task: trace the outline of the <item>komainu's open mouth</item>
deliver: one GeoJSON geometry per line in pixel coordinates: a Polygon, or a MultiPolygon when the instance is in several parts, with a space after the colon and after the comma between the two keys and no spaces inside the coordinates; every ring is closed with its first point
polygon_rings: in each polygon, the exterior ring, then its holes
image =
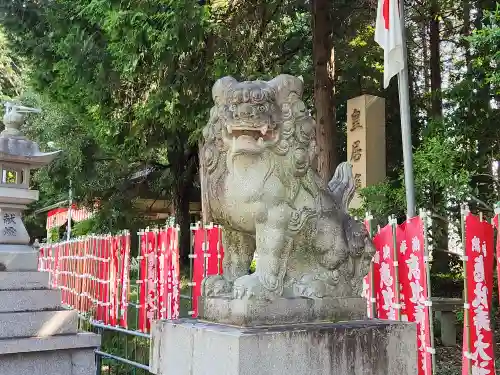
{"type": "Polygon", "coordinates": [[[262,140],[263,141],[269,141],[274,139],[274,130],[270,129],[268,125],[265,125],[259,128],[253,127],[247,127],[235,126],[227,125],[227,130],[229,137],[236,139],[242,136],[246,136],[252,138],[256,141],[262,140]]]}
{"type": "Polygon", "coordinates": [[[252,124],[227,124],[226,126],[225,139],[230,149],[232,154],[249,153],[260,153],[267,148],[276,144],[279,137],[279,132],[273,127],[271,127],[267,124],[260,126],[252,124]]]}

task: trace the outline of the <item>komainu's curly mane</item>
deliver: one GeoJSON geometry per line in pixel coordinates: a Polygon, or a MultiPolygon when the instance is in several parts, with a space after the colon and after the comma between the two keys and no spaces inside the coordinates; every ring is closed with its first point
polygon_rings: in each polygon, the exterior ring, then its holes
{"type": "Polygon", "coordinates": [[[227,171],[225,160],[228,151],[224,144],[223,137],[223,129],[228,121],[234,120],[234,107],[244,103],[258,104],[262,113],[269,114],[279,133],[279,141],[267,150],[282,158],[280,171],[286,179],[297,179],[305,185],[305,189],[316,195],[319,188],[324,188],[314,168],[317,157],[316,134],[316,125],[302,100],[303,88],[303,82],[298,78],[286,75],[281,75],[270,81],[238,82],[233,77],[225,77],[217,81],[213,88],[213,97],[215,105],[211,108],[209,121],[203,131],[204,143],[202,147],[202,155],[206,168],[205,173],[213,174],[213,178],[220,180],[227,171]]]}
{"type": "Polygon", "coordinates": [[[202,190],[211,219],[224,226],[224,277],[207,280],[206,295],[233,292],[234,298],[270,298],[277,295],[314,298],[350,296],[358,294],[362,278],[368,271],[368,266],[373,250],[364,227],[348,216],[347,207],[354,192],[354,183],[350,167],[346,162],[340,165],[328,186],[319,178],[315,168],[317,155],[316,136],[316,125],[302,99],[304,83],[298,78],[287,75],[281,75],[270,81],[251,81],[239,82],[231,77],[222,78],[215,83],[212,93],[214,105],[210,112],[210,118],[203,132],[204,142],[201,148],[202,190]],[[256,273],[250,276],[245,274],[255,250],[260,255],[256,273]],[[259,240],[264,235],[265,241],[259,240]]]}

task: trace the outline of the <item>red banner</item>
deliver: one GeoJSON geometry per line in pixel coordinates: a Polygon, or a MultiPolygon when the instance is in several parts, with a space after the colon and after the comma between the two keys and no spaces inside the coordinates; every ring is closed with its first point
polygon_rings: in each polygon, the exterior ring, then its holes
{"type": "Polygon", "coordinates": [[[397,313],[396,310],[396,301],[395,296],[396,290],[395,286],[394,255],[394,250],[392,229],[392,225],[387,225],[374,237],[373,241],[377,251],[374,257],[375,289],[375,296],[377,303],[377,317],[380,319],[396,320],[397,313]]]}
{"type": "Polygon", "coordinates": [[[146,272],[147,277],[146,278],[147,291],[146,298],[146,331],[149,332],[152,320],[156,319],[157,313],[157,286],[156,288],[157,280],[157,263],[158,231],[153,231],[151,232],[147,232],[146,272]]]}
{"type": "Polygon", "coordinates": [[[377,318],[393,320],[397,318],[397,311],[399,307],[401,320],[417,323],[419,362],[418,375],[428,375],[432,373],[431,336],[429,314],[428,289],[426,275],[426,266],[424,232],[423,222],[420,217],[414,217],[395,228],[397,252],[397,259],[395,259],[394,248],[393,228],[390,224],[380,230],[373,240],[376,250],[373,261],[373,277],[370,272],[363,280],[363,295],[367,300],[367,312],[369,317],[374,317],[371,301],[373,288],[375,297],[377,318]],[[396,268],[398,272],[399,288],[395,285],[395,276],[396,268]],[[399,289],[399,304],[395,297],[397,289],[399,289]],[[372,288],[371,284],[372,280],[374,284],[372,288]]]}
{"type": "Polygon", "coordinates": [[[148,331],[152,320],[157,319],[177,319],[179,316],[180,296],[179,289],[179,259],[178,236],[178,228],[172,227],[166,227],[157,232],[148,232],[142,237],[141,246],[141,254],[144,252],[140,262],[141,282],[141,286],[139,294],[140,300],[140,306],[146,306],[140,309],[139,322],[139,330],[148,331]]]}
{"type": "Polygon", "coordinates": [[[40,264],[51,275],[50,286],[61,290],[61,300],[63,304],[71,307],[95,320],[101,321],[106,324],[126,326],[128,298],[129,293],[130,249],[130,235],[126,233],[118,236],[90,236],[83,238],[44,246],[40,252],[43,257],[40,264]]]}
{"type": "Polygon", "coordinates": [[[67,263],[67,259],[66,244],[58,244],[56,245],[52,245],[53,257],[52,270],[53,268],[53,275],[51,279],[51,288],[57,288],[61,284],[62,299],[62,303],[66,305],[68,304],[68,291],[66,287],[67,274],[65,272],[67,269],[66,265],[67,263]]]}
{"type": "Polygon", "coordinates": [[[105,309],[104,304],[104,288],[105,270],[103,250],[102,243],[102,239],[98,237],[94,237],[95,254],[97,261],[98,270],[97,271],[97,291],[96,314],[96,320],[100,321],[104,321],[104,313],[105,309]]]}
{"type": "Polygon", "coordinates": [[[160,232],[159,238],[160,250],[158,258],[158,301],[159,315],[160,319],[178,319],[179,315],[180,296],[179,289],[179,260],[178,237],[178,229],[174,227],[168,227],[160,232]]]}
{"type": "MultiPolygon", "coordinates": [[[[372,305],[375,301],[373,290],[372,280],[373,270],[373,261],[372,261],[369,272],[363,279],[363,284],[362,297],[366,298],[367,306],[367,316],[370,320],[375,317],[372,305]]],[[[371,236],[371,225],[369,220],[364,220],[365,227],[371,236]]]]}
{"type": "Polygon", "coordinates": [[[69,256],[70,260],[69,269],[69,278],[70,278],[69,282],[70,302],[70,306],[77,308],[78,299],[77,298],[77,289],[76,291],[77,285],[76,278],[78,270],[78,246],[73,242],[69,242],[69,256]]]}
{"type": "Polygon", "coordinates": [[[494,237],[493,228],[488,222],[482,221],[477,217],[468,213],[465,219],[465,265],[465,278],[467,287],[466,300],[464,308],[464,314],[468,314],[469,329],[464,322],[464,350],[462,374],[466,375],[470,372],[475,375],[486,375],[495,373],[493,332],[491,327],[490,318],[492,303],[493,275],[493,241],[494,237]],[[469,362],[472,368],[469,369],[469,362]]]}
{"type": "Polygon", "coordinates": [[[497,230],[496,253],[496,262],[498,290],[500,291],[500,220],[500,215],[497,213],[494,218],[493,221],[494,226],[497,230]]]}
{"type": "Polygon", "coordinates": [[[96,237],[91,237],[90,239],[91,243],[93,264],[92,277],[93,288],[92,286],[93,294],[93,298],[92,303],[95,310],[94,316],[97,317],[97,309],[100,298],[99,292],[100,282],[99,275],[100,277],[100,260],[98,256],[97,240],[96,237]]]}
{"type": "Polygon", "coordinates": [[[111,305],[110,292],[110,284],[112,264],[111,251],[111,243],[109,237],[100,238],[102,255],[104,259],[103,273],[102,304],[102,319],[105,324],[109,324],[109,313],[111,305]]]}
{"type": "Polygon", "coordinates": [[[168,279],[167,291],[169,298],[169,302],[170,314],[167,314],[167,318],[172,319],[178,319],[180,311],[180,268],[179,245],[178,237],[179,235],[179,229],[172,227],[168,229],[171,233],[170,238],[170,257],[168,279]]]}
{"type": "Polygon", "coordinates": [[[193,310],[191,316],[198,317],[198,300],[201,295],[201,287],[204,277],[223,273],[222,268],[222,261],[224,252],[222,244],[222,229],[218,226],[209,226],[194,229],[193,234],[194,251],[193,272],[193,283],[192,287],[193,303],[192,302],[193,310]]]}
{"type": "Polygon", "coordinates": [[[56,288],[58,287],[59,271],[60,264],[59,263],[60,251],[61,253],[64,248],[64,244],[63,246],[59,245],[56,245],[55,248],[51,246],[48,250],[52,253],[51,256],[53,258],[51,282],[52,282],[52,288],[56,288]]]}
{"type": "Polygon", "coordinates": [[[38,256],[39,256],[38,260],[38,264],[37,268],[39,272],[42,272],[46,270],[45,264],[47,260],[45,253],[49,250],[43,247],[40,247],[38,256]]]}
{"type": "Polygon", "coordinates": [[[401,317],[403,321],[417,322],[417,338],[419,357],[419,364],[418,371],[419,375],[427,375],[432,373],[431,339],[428,294],[426,264],[424,242],[425,244],[423,223],[420,217],[415,217],[408,220],[401,225],[398,232],[398,236],[401,235],[401,239],[399,249],[399,264],[401,311],[401,317]]]}
{"type": "MultiPolygon", "coordinates": [[[[51,273],[50,285],[62,290],[62,302],[82,313],[88,314],[90,318],[108,325],[127,327],[130,290],[130,270],[131,266],[130,235],[126,233],[118,236],[91,236],[66,242],[44,246],[40,250],[39,267],[51,273]]],[[[179,318],[180,298],[179,286],[180,282],[178,232],[178,227],[168,227],[161,230],[148,231],[139,235],[140,242],[139,269],[137,306],[138,310],[138,329],[144,332],[149,331],[152,320],[160,318],[167,319],[175,319],[179,318]]],[[[217,270],[222,264],[206,264],[217,270]]],[[[211,241],[215,241],[216,234],[211,234],[207,231],[211,241]]],[[[215,242],[214,247],[219,254],[223,250],[217,247],[215,242]]],[[[214,259],[219,259],[214,252],[214,259]]],[[[199,274],[203,277],[204,271],[199,274]]]]}
{"type": "Polygon", "coordinates": [[[196,318],[198,315],[198,300],[201,295],[201,287],[205,272],[206,265],[204,253],[203,249],[205,248],[205,236],[206,234],[204,228],[198,228],[193,230],[193,244],[194,248],[193,261],[192,293],[192,310],[190,314],[192,318],[196,318]]]}
{"type": "Polygon", "coordinates": [[[63,256],[61,260],[61,266],[62,284],[61,286],[66,293],[65,303],[70,306],[71,300],[71,271],[72,259],[70,259],[71,243],[63,243],[59,249],[62,250],[62,254],[63,256]]]}
{"type": "Polygon", "coordinates": [[[157,288],[158,304],[158,315],[159,319],[167,319],[167,308],[168,304],[167,299],[167,277],[169,266],[169,251],[170,233],[166,230],[161,230],[158,236],[158,260],[157,264],[158,280],[157,288]]]}
{"type": "Polygon", "coordinates": [[[140,238],[139,275],[139,280],[137,280],[137,284],[139,284],[139,292],[138,321],[138,330],[144,332],[146,331],[146,303],[147,281],[147,255],[147,232],[143,232],[139,234],[140,238]]]}
{"type": "Polygon", "coordinates": [[[110,252],[110,272],[109,295],[109,319],[108,324],[115,326],[118,322],[118,296],[119,262],[118,258],[119,250],[119,242],[116,238],[111,238],[110,245],[111,245],[110,252]]]}
{"type": "Polygon", "coordinates": [[[367,306],[367,317],[370,319],[374,318],[374,316],[372,310],[372,299],[374,298],[372,294],[371,281],[371,274],[372,276],[371,270],[366,277],[363,278],[363,284],[362,297],[366,298],[367,306]]]}
{"type": "Polygon", "coordinates": [[[121,327],[128,328],[128,302],[130,278],[130,236],[127,234],[123,234],[120,239],[122,244],[121,258],[122,262],[121,269],[121,286],[120,309],[120,319],[119,324],[121,327]]]}
{"type": "Polygon", "coordinates": [[[222,263],[224,252],[222,244],[222,230],[219,226],[215,226],[207,229],[207,238],[209,245],[207,249],[208,256],[207,263],[207,275],[218,275],[222,274],[222,263]]]}

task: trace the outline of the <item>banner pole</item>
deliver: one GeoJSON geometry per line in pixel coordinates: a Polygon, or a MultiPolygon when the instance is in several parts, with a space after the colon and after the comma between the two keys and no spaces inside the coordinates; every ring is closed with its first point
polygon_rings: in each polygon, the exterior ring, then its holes
{"type": "Polygon", "coordinates": [[[222,257],[221,253],[222,239],[222,235],[223,235],[222,231],[222,227],[219,225],[217,225],[218,233],[217,231],[218,236],[217,251],[217,275],[221,275],[221,263],[222,257]]]}
{"type": "Polygon", "coordinates": [[[394,278],[395,302],[396,316],[396,320],[400,321],[401,319],[400,291],[399,282],[399,274],[398,255],[397,240],[396,236],[397,222],[396,218],[393,216],[389,216],[388,221],[392,228],[393,248],[393,260],[394,278]]]}
{"type": "Polygon", "coordinates": [[[465,330],[467,335],[466,346],[467,344],[466,355],[466,360],[468,369],[468,374],[472,375],[472,370],[471,353],[470,353],[472,342],[471,343],[470,324],[470,308],[468,298],[467,273],[466,237],[466,217],[469,213],[469,210],[466,204],[463,204],[461,210],[461,226],[462,234],[463,266],[464,290],[464,316],[465,330]]]}
{"type": "Polygon", "coordinates": [[[413,218],[416,214],[415,191],[414,184],[413,163],[412,146],[411,123],[410,97],[409,90],[408,65],[407,50],[405,21],[405,8],[402,0],[400,3],[400,16],[402,39],[402,48],[403,52],[404,66],[398,75],[398,86],[400,106],[401,128],[402,143],[404,171],[404,175],[407,209],[407,218],[413,218]]]}
{"type": "MultiPolygon", "coordinates": [[[[370,263],[370,296],[369,296],[372,316],[373,320],[377,318],[376,304],[375,289],[374,281],[375,283],[374,272],[374,261],[373,256],[370,263]]],[[[367,223],[367,228],[370,238],[374,237],[373,236],[372,229],[372,224],[373,216],[369,213],[371,212],[367,212],[365,216],[365,219],[367,223]]]]}
{"type": "Polygon", "coordinates": [[[420,212],[420,216],[423,223],[424,247],[424,263],[426,270],[427,295],[428,307],[429,326],[430,332],[430,337],[432,368],[432,374],[436,373],[435,372],[435,357],[434,334],[433,311],[431,297],[432,299],[430,268],[429,254],[428,237],[428,230],[427,215],[426,211],[421,209],[420,212]]]}
{"type": "Polygon", "coordinates": [[[199,223],[195,223],[190,225],[190,240],[189,263],[189,295],[190,307],[188,313],[188,315],[192,317],[194,314],[194,290],[195,284],[193,280],[193,270],[194,262],[193,260],[195,256],[194,245],[195,238],[194,237],[197,230],[199,230],[199,223]]]}

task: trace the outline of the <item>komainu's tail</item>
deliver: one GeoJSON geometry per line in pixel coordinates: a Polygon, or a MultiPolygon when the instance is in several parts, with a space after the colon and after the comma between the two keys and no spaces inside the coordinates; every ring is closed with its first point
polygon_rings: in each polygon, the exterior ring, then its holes
{"type": "Polygon", "coordinates": [[[334,175],[328,184],[328,190],[331,195],[337,203],[342,210],[347,213],[348,211],[348,207],[354,195],[356,189],[355,184],[354,178],[352,172],[352,166],[348,162],[344,162],[339,164],[335,171],[334,175]]]}

